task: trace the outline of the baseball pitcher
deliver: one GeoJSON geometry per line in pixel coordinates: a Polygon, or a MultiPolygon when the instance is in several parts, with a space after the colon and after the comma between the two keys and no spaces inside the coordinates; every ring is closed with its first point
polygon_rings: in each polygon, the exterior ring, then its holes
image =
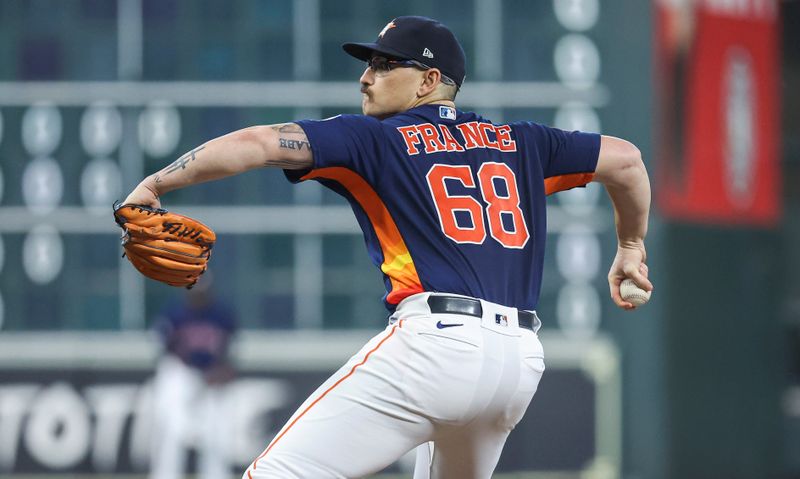
{"type": "MultiPolygon", "coordinates": [[[[344,51],[367,64],[360,80],[363,114],[242,129],[207,142],[141,182],[125,201],[125,205],[139,205],[166,217],[158,198],[167,191],[264,167],[281,167],[291,182],[315,180],[348,199],[363,231],[369,256],[383,274],[386,290],[383,300],[391,314],[385,327],[305,401],[244,473],[246,479],[285,478],[358,478],[379,471],[419,445],[416,476],[452,479],[490,478],[508,435],[522,417],[536,391],[545,366],[543,349],[537,335],[541,323],[535,312],[540,292],[546,231],[545,196],[596,181],[605,185],[615,208],[618,248],[608,276],[611,298],[623,310],[635,307],[620,297],[619,284],[628,277],[644,290],[652,290],[646,266],[645,239],[650,201],[649,180],[638,149],[629,142],[609,136],[559,130],[532,122],[497,124],[477,114],[457,109],[454,100],[466,77],[464,51],[453,33],[443,24],[427,17],[397,17],[382,29],[374,43],[345,43],[344,51]]],[[[198,234],[201,248],[190,265],[163,272],[168,283],[191,285],[207,260],[213,235],[196,225],[185,232],[166,219],[181,241],[198,234]]],[[[159,248],[153,248],[140,270],[155,278],[168,262],[151,258],[159,248]]],[[[146,241],[133,234],[131,243],[146,241]]]]}

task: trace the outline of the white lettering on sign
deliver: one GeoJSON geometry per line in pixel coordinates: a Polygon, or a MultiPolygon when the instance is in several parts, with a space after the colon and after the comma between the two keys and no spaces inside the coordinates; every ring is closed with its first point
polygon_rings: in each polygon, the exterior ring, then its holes
{"type": "Polygon", "coordinates": [[[19,439],[21,435],[22,418],[26,413],[40,386],[36,385],[24,384],[22,385],[11,385],[0,387],[0,471],[10,471],[14,465],[17,454],[19,439]]]}
{"type": "Polygon", "coordinates": [[[88,387],[85,392],[86,397],[97,418],[92,450],[92,463],[97,471],[109,472],[114,470],[120,450],[120,445],[126,418],[131,415],[137,391],[137,387],[133,385],[106,385],[88,387]]]}
{"type": "MultiPolygon", "coordinates": [[[[153,411],[152,382],[141,383],[134,382],[90,385],[80,390],[63,381],[46,385],[27,383],[0,385],[0,473],[13,471],[21,454],[25,453],[44,469],[63,471],[78,466],[88,459],[93,470],[102,473],[117,472],[121,457],[129,457],[132,467],[139,471],[146,471],[149,465],[153,411]]],[[[224,388],[223,401],[230,414],[231,440],[228,458],[231,464],[240,467],[249,463],[278,431],[282,424],[269,421],[275,411],[286,409],[292,401],[292,387],[290,382],[282,379],[242,378],[234,381],[224,388]]],[[[185,446],[192,449],[199,446],[198,434],[187,434],[185,446]]]]}
{"type": "Polygon", "coordinates": [[[34,459],[51,469],[66,469],[79,463],[86,455],[89,449],[90,431],[89,409],[82,397],[68,383],[57,383],[45,389],[34,400],[29,412],[29,417],[24,438],[25,446],[34,459]]]}

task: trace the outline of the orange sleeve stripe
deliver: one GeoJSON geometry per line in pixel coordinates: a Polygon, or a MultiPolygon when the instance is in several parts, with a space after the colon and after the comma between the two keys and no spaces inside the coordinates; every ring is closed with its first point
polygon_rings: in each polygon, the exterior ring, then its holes
{"type": "MultiPolygon", "coordinates": [[[[329,393],[347,379],[353,375],[357,368],[366,363],[370,356],[382,346],[395,332],[397,328],[402,328],[404,320],[400,320],[392,329],[388,335],[384,338],[371,350],[366,354],[362,361],[352,367],[350,371],[344,376],[338,380],[326,390],[316,399],[310,404],[281,432],[271,442],[268,446],[254,461],[251,466],[253,470],[257,469],[257,462],[265,456],[279,441],[302,417],[325,397],[329,393]]],[[[248,477],[252,479],[249,468],[248,470],[248,477]]]]}
{"type": "Polygon", "coordinates": [[[387,301],[392,304],[396,304],[409,294],[400,295],[396,292],[405,291],[421,292],[423,289],[414,264],[407,247],[391,215],[383,202],[371,186],[358,174],[344,167],[328,167],[314,170],[302,177],[303,180],[320,178],[334,180],[343,186],[354,197],[366,214],[374,229],[384,256],[384,260],[381,269],[390,280],[392,290],[387,297],[387,301]]]}
{"type": "Polygon", "coordinates": [[[569,174],[550,177],[544,180],[545,186],[545,193],[548,195],[561,191],[584,185],[592,181],[595,175],[594,173],[572,173],[574,174],[569,174]]]}

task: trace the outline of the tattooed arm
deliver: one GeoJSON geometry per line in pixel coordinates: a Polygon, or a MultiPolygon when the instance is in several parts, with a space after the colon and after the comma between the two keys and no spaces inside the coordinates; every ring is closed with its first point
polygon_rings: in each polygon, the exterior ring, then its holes
{"type": "Polygon", "coordinates": [[[159,196],[169,191],[199,183],[218,179],[263,167],[274,167],[288,169],[305,169],[313,166],[313,160],[309,141],[301,127],[294,123],[259,126],[242,129],[212,140],[188,152],[158,172],[144,179],[126,199],[125,203],[143,204],[160,208],[159,196]]]}

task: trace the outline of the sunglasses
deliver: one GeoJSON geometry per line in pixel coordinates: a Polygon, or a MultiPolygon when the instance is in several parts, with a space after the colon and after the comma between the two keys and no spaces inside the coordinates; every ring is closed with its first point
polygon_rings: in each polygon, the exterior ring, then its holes
{"type": "MultiPolygon", "coordinates": [[[[374,73],[379,75],[386,74],[397,68],[404,68],[415,67],[424,70],[430,69],[431,67],[415,60],[395,60],[379,56],[375,56],[366,61],[367,65],[374,73]]],[[[445,75],[441,75],[441,82],[450,85],[455,85],[454,81],[445,75]]]]}

